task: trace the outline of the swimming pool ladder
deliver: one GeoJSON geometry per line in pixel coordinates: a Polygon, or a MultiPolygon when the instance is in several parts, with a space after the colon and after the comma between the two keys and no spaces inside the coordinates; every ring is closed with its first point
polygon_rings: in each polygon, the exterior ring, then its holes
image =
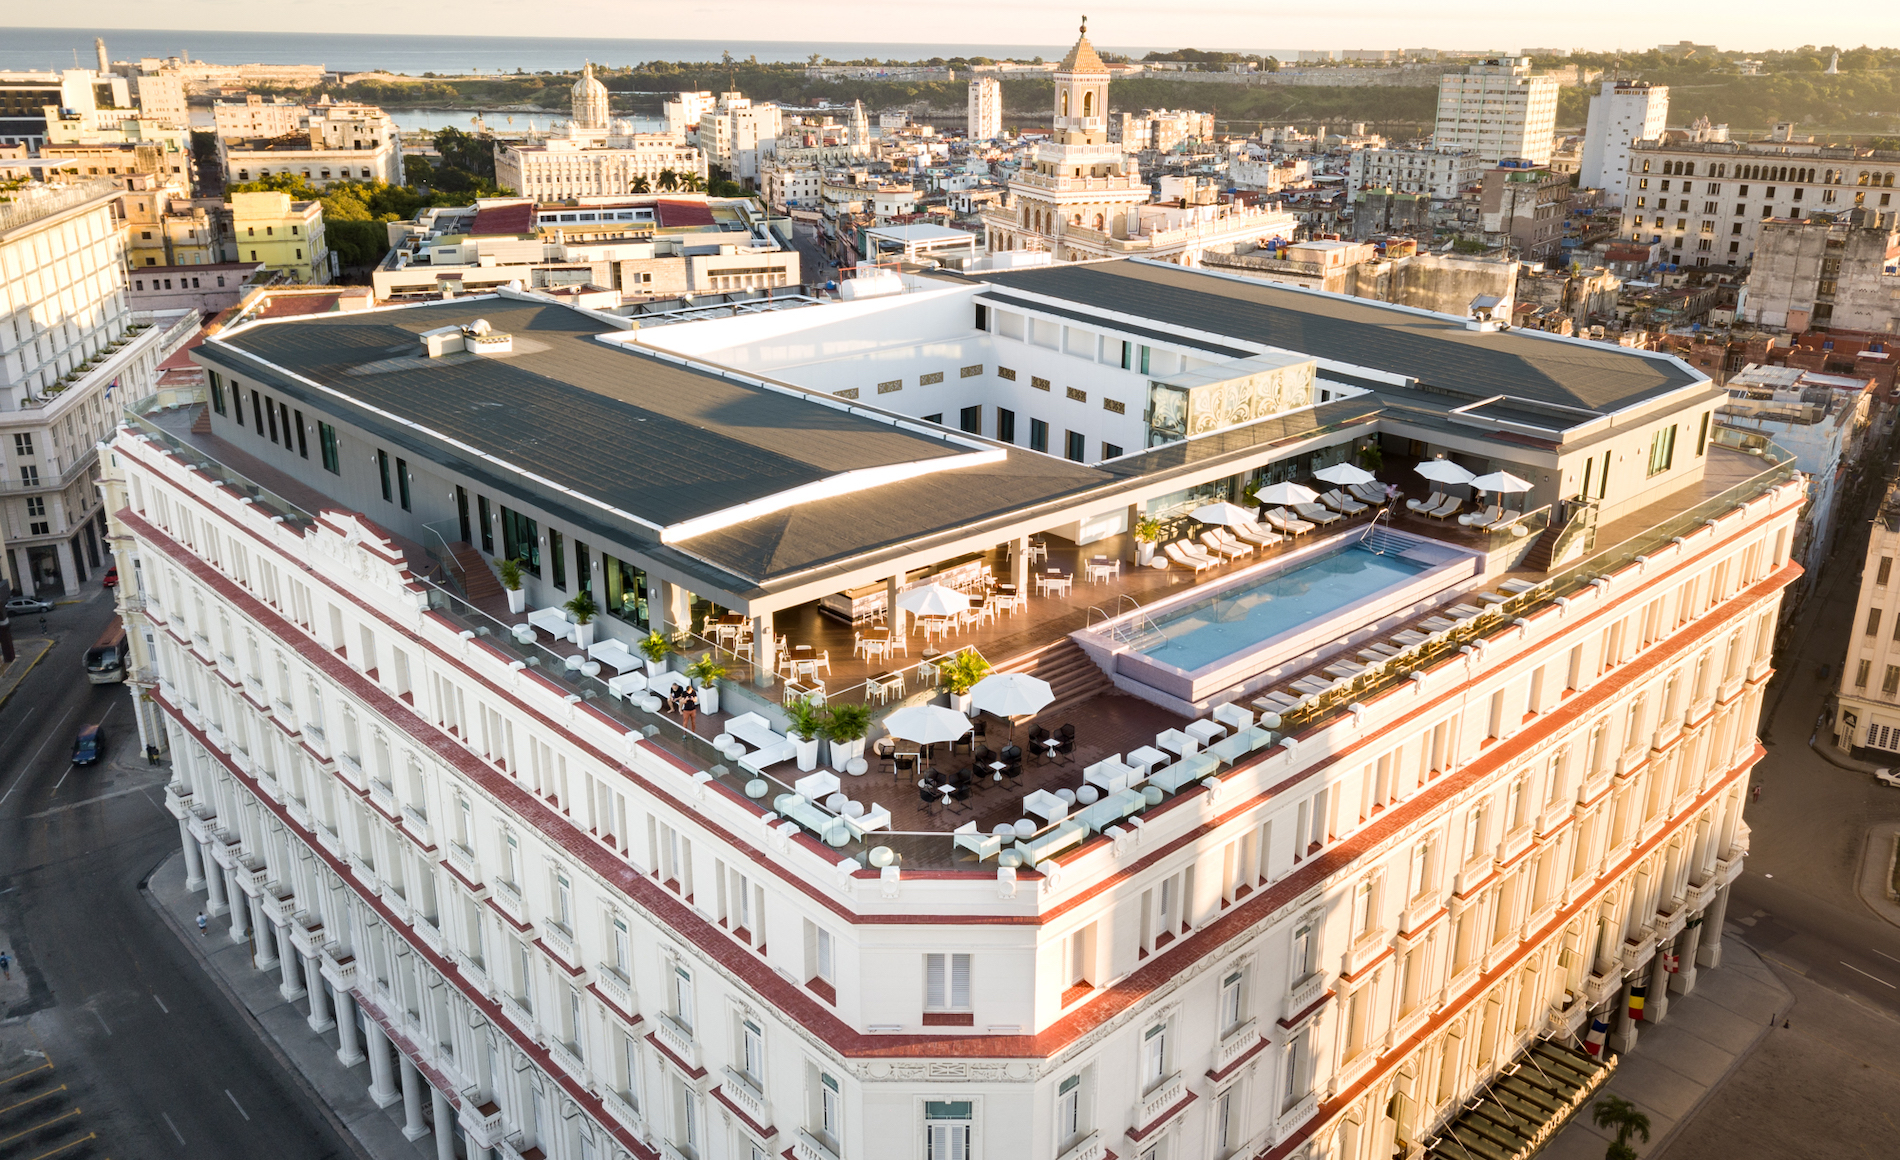
{"type": "Polygon", "coordinates": [[[1135,619],[1109,629],[1108,636],[1118,643],[1127,644],[1147,633],[1163,635],[1159,627],[1146,612],[1138,600],[1124,592],[1118,596],[1113,613],[1092,605],[1087,610],[1088,617],[1086,627],[1092,626],[1094,613],[1101,613],[1105,620],[1111,620],[1123,614],[1124,604],[1132,605],[1138,615],[1135,619]]]}
{"type": "Polygon", "coordinates": [[[1376,554],[1396,553],[1403,550],[1403,543],[1393,535],[1391,515],[1392,510],[1389,505],[1380,509],[1366,526],[1358,540],[1359,545],[1376,554]],[[1378,535],[1378,527],[1380,519],[1385,519],[1387,524],[1385,536],[1378,535]]]}

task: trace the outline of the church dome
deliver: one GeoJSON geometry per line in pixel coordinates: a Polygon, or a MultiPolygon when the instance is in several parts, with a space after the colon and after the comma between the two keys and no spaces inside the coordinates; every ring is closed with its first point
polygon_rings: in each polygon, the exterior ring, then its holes
{"type": "Polygon", "coordinates": [[[584,67],[584,72],[572,87],[572,97],[577,101],[592,99],[605,99],[608,91],[603,83],[593,76],[590,63],[584,67]]]}
{"type": "Polygon", "coordinates": [[[590,62],[584,68],[583,74],[572,87],[572,130],[577,131],[605,132],[609,123],[610,97],[606,86],[592,74],[590,62]]]}

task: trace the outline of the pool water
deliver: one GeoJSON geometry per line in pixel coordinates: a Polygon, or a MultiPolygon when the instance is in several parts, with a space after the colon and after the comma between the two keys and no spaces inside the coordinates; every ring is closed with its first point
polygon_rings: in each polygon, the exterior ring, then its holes
{"type": "Polygon", "coordinates": [[[1327,618],[1337,610],[1416,577],[1434,565],[1352,544],[1250,584],[1172,609],[1154,619],[1154,628],[1131,641],[1134,650],[1161,662],[1190,672],[1290,631],[1327,618]]]}

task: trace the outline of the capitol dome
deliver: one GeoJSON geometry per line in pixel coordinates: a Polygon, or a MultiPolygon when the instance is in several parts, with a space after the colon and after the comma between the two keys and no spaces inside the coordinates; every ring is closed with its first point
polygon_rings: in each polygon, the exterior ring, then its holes
{"type": "Polygon", "coordinates": [[[609,124],[609,93],[605,85],[592,75],[591,62],[584,67],[583,74],[572,87],[572,109],[571,126],[574,131],[606,132],[609,124]]]}

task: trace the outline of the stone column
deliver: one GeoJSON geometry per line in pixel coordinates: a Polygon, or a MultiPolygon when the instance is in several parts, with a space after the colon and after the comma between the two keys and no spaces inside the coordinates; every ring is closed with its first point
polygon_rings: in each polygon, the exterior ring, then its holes
{"type": "Polygon", "coordinates": [[[190,833],[189,825],[185,820],[179,819],[179,826],[186,869],[186,887],[188,891],[196,891],[207,887],[203,854],[196,840],[190,833]]]}
{"type": "Polygon", "coordinates": [[[1644,1023],[1658,1024],[1666,1017],[1670,976],[1666,966],[1665,952],[1669,947],[1658,947],[1649,967],[1649,985],[1644,1014],[1644,1023]]]}
{"type": "Polygon", "coordinates": [[[905,578],[901,574],[888,577],[886,581],[886,622],[893,636],[908,635],[907,615],[898,609],[897,600],[905,578]]]}
{"type": "Polygon", "coordinates": [[[447,1096],[441,1091],[432,1087],[431,1093],[437,1160],[456,1160],[455,1143],[455,1114],[447,1096]]]}
{"type": "Polygon", "coordinates": [[[353,1066],[364,1061],[365,1055],[360,1046],[353,994],[347,990],[339,990],[336,995],[336,1025],[339,1032],[339,1048],[337,1055],[339,1062],[346,1066],[353,1066]]]}
{"type": "Polygon", "coordinates": [[[321,974],[319,956],[306,956],[303,960],[304,974],[309,1002],[310,1012],[307,1021],[313,1032],[322,1033],[327,1031],[335,1024],[330,1012],[327,984],[321,974]]]}
{"type": "Polygon", "coordinates": [[[1620,1054],[1628,1053],[1635,1048],[1638,1038],[1637,1023],[1629,1017],[1629,1001],[1633,978],[1626,978],[1624,984],[1618,993],[1618,1007],[1614,1017],[1610,1039],[1610,1046],[1620,1054]]]}
{"type": "Polygon", "coordinates": [[[213,916],[221,916],[228,910],[228,904],[223,871],[214,861],[205,856],[202,845],[200,847],[200,864],[205,869],[204,884],[208,893],[207,914],[213,916]]]}
{"type": "Polygon", "coordinates": [[[367,1050],[372,1079],[368,1094],[378,1107],[387,1108],[401,1098],[393,1074],[393,1046],[382,1027],[372,1018],[368,1021],[367,1050]]]}
{"type": "Polygon", "coordinates": [[[278,964],[276,941],[269,928],[272,924],[263,916],[257,899],[246,896],[246,908],[250,913],[250,920],[253,933],[254,964],[258,970],[269,970],[278,964]]]}
{"type": "Polygon", "coordinates": [[[272,923],[275,932],[280,976],[280,993],[286,1001],[294,1001],[304,995],[306,989],[297,976],[302,958],[290,942],[287,925],[272,923]]]}
{"type": "Polygon", "coordinates": [[[770,610],[753,617],[753,626],[755,685],[766,686],[772,683],[776,669],[775,616],[770,610]]]}
{"type": "Polygon", "coordinates": [[[56,555],[61,573],[64,595],[73,596],[78,594],[80,581],[78,567],[70,540],[61,540],[56,547],[56,555]]]}
{"type": "Polygon", "coordinates": [[[1696,962],[1699,966],[1713,969],[1720,966],[1726,906],[1731,888],[1731,884],[1725,884],[1705,909],[1696,962]]]}
{"type": "Polygon", "coordinates": [[[1688,925],[1677,939],[1678,972],[1672,977],[1671,989],[1685,996],[1693,991],[1697,978],[1696,957],[1698,953],[1702,924],[1688,925]]]}
{"type": "Polygon", "coordinates": [[[414,1141],[427,1134],[429,1129],[423,1118],[422,1105],[422,1078],[416,1065],[406,1054],[397,1052],[401,1083],[401,1094],[404,1106],[405,1124],[402,1132],[407,1140],[414,1141]]]}
{"type": "Polygon", "coordinates": [[[1015,586],[1018,593],[1027,595],[1029,591],[1029,566],[1028,555],[1029,537],[1025,536],[1016,539],[1011,546],[1011,581],[1015,586]]]}
{"type": "MultiPolygon", "coordinates": [[[[250,932],[250,918],[248,900],[241,890],[233,889],[230,884],[227,875],[226,892],[231,901],[230,909],[230,938],[233,943],[242,944],[248,940],[250,932]]],[[[220,874],[225,875],[221,867],[220,874]]]]}

